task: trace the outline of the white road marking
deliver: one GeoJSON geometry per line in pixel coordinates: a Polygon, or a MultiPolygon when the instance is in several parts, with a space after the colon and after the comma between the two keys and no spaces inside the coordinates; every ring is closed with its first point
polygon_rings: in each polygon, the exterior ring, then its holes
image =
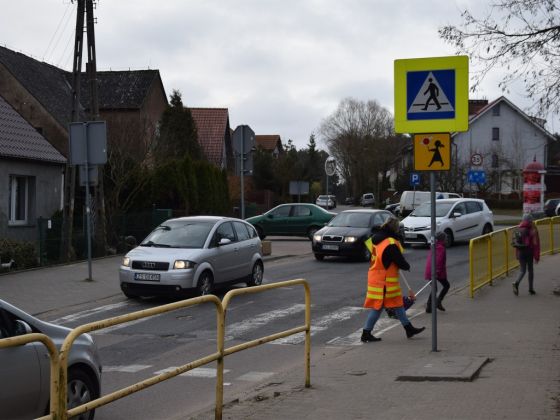
{"type": "Polygon", "coordinates": [[[256,382],[261,381],[269,377],[274,375],[274,372],[264,372],[252,371],[244,374],[236,378],[236,380],[252,382],[256,382]]]}
{"type": "Polygon", "coordinates": [[[126,306],[130,306],[128,302],[119,302],[121,303],[110,304],[87,310],[68,315],[51,321],[49,322],[56,324],[63,324],[72,322],[82,318],[89,317],[97,314],[103,312],[121,308],[126,306]]]}
{"type": "Polygon", "coordinates": [[[127,322],[122,324],[118,324],[113,326],[96,331],[91,332],[91,334],[98,335],[102,335],[110,333],[116,330],[117,330],[137,324],[148,320],[152,320],[163,315],[163,313],[162,313],[143,318],[142,318],[127,322]]]}
{"type": "MultiPolygon", "coordinates": [[[[196,368],[179,375],[185,377],[185,376],[203,378],[216,378],[216,368],[196,368]]],[[[160,370],[154,373],[154,375],[157,375],[175,370],[178,368],[173,366],[165,369],[160,370]]],[[[224,374],[225,374],[231,371],[228,369],[224,369],[224,374]]]]}
{"type": "MultiPolygon", "coordinates": [[[[311,323],[311,336],[312,336],[321,331],[327,330],[329,326],[334,323],[344,321],[351,318],[356,314],[363,311],[363,307],[343,307],[336,311],[326,315],[311,323]]],[[[271,342],[270,344],[299,344],[305,340],[305,333],[302,332],[297,334],[279,339],[271,342]]]]}
{"type": "MultiPolygon", "coordinates": [[[[361,328],[356,331],[344,337],[337,337],[327,342],[327,345],[336,346],[352,346],[364,344],[360,341],[361,335],[363,330],[361,328]]],[[[401,325],[400,321],[386,317],[383,317],[378,320],[374,328],[372,333],[377,337],[394,328],[401,325]]],[[[422,314],[423,310],[419,309],[409,309],[407,312],[407,316],[410,320],[422,314]]]]}
{"type": "Polygon", "coordinates": [[[152,365],[119,365],[117,366],[103,366],[103,373],[110,372],[116,372],[135,373],[148,368],[152,367],[152,365]]]}
{"type": "Polygon", "coordinates": [[[305,304],[296,304],[287,308],[268,312],[246,320],[232,324],[228,326],[226,321],[226,340],[231,340],[250,331],[261,327],[274,320],[296,314],[305,310],[305,304]]]}

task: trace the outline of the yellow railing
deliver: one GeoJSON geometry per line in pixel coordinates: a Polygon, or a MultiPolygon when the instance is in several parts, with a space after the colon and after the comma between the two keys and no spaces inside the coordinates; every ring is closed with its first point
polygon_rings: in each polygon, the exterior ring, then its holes
{"type": "MultiPolygon", "coordinates": [[[[492,284],[493,280],[503,275],[508,275],[511,270],[517,267],[519,263],[516,257],[515,249],[511,245],[512,234],[516,226],[500,230],[472,239],[469,246],[470,286],[470,298],[474,297],[474,292],[479,289],[488,284],[492,284]]],[[[541,255],[552,254],[560,251],[560,216],[541,219],[535,221],[539,234],[541,249],[541,255]]]]}
{"type": "Polygon", "coordinates": [[[224,297],[223,304],[215,295],[210,295],[189,299],[82,325],[72,330],[64,341],[59,352],[50,338],[45,335],[32,333],[0,340],[0,348],[13,347],[35,341],[43,342],[49,351],[51,366],[50,405],[49,414],[38,419],[66,420],[70,417],[79,415],[127,396],[188,371],[215,361],[217,365],[215,407],[215,419],[221,420],[223,407],[223,377],[225,356],[281,338],[304,332],[305,336],[305,386],[310,388],[310,355],[311,341],[310,337],[311,319],[310,287],[304,279],[296,279],[287,281],[230,291],[224,297]],[[68,358],[72,344],[82,334],[179,309],[203,303],[214,303],[217,311],[217,347],[216,352],[186,364],[100,397],[85,404],[67,409],[67,390],[68,358]],[[276,288],[289,287],[302,284],[305,292],[305,321],[304,325],[257,339],[224,349],[226,311],[230,301],[235,296],[243,294],[257,293],[276,288]]]}

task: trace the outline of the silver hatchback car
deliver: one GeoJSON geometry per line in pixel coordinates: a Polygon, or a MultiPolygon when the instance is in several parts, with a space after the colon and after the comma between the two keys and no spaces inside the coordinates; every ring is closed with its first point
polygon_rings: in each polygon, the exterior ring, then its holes
{"type": "Polygon", "coordinates": [[[178,295],[194,291],[202,295],[211,293],[215,285],[230,284],[243,282],[250,286],[261,285],[263,278],[263,266],[261,242],[255,229],[252,225],[240,219],[216,216],[194,216],[167,220],[150,233],[138,246],[125,255],[122,261],[119,272],[121,290],[129,298],[156,295],[178,295]]]}
{"type": "MultiPolygon", "coordinates": [[[[48,351],[42,343],[34,342],[25,345],[0,349],[0,419],[25,419],[36,418],[48,414],[50,394],[50,364],[48,351]]],[[[82,334],[72,345],[68,361],[68,408],[76,407],[99,397],[100,393],[101,365],[97,347],[89,334],[82,334]]],[[[41,333],[50,337],[59,349],[71,330],[67,328],[41,321],[0,299],[0,339],[32,333],[41,333]]],[[[94,419],[94,410],[83,414],[80,419],[94,419]]]]}

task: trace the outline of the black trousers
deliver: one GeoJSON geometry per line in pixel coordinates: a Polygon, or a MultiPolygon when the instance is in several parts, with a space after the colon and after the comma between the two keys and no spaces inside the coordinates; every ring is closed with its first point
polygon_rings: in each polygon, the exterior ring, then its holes
{"type": "MultiPolygon", "coordinates": [[[[442,284],[442,289],[439,294],[437,298],[437,302],[442,302],[442,301],[449,290],[450,286],[450,285],[449,281],[445,278],[438,278],[437,281],[442,284]]],[[[432,295],[431,292],[426,305],[431,306],[431,301],[432,295]]],[[[436,292],[437,290],[437,282],[436,284],[436,292]]]]}

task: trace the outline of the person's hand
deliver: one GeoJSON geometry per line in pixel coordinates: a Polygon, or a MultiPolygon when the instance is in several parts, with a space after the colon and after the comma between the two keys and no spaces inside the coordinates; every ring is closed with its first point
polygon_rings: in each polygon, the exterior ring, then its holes
{"type": "Polygon", "coordinates": [[[411,300],[414,301],[415,301],[416,297],[415,293],[413,293],[415,292],[411,289],[408,290],[408,295],[411,300]]]}

